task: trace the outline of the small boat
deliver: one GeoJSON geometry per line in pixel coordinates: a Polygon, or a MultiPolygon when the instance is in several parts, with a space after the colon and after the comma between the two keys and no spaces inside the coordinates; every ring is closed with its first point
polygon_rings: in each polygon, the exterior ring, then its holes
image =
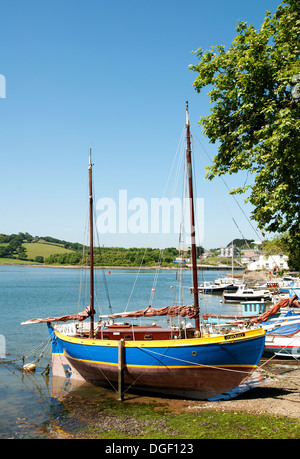
{"type": "Polygon", "coordinates": [[[245,301],[270,301],[271,299],[271,295],[270,291],[266,290],[256,290],[248,288],[244,283],[243,285],[239,286],[236,292],[232,293],[224,291],[223,295],[225,302],[237,302],[239,303],[245,301]]]}
{"type": "MultiPolygon", "coordinates": [[[[215,293],[219,293],[223,294],[224,290],[228,290],[232,291],[238,289],[232,284],[225,284],[227,285],[221,284],[217,285],[217,284],[206,281],[198,287],[198,293],[211,294],[215,293]]],[[[192,293],[194,292],[194,288],[192,287],[191,286],[190,291],[192,293]]]]}
{"type": "Polygon", "coordinates": [[[233,277],[223,277],[215,279],[214,282],[217,285],[233,285],[237,288],[240,285],[242,285],[243,281],[236,278],[232,276],[233,277]]]}
{"type": "Polygon", "coordinates": [[[110,314],[95,322],[94,295],[93,230],[93,214],[92,164],[90,155],[89,167],[90,250],[90,304],[83,312],[74,315],[30,320],[25,323],[47,323],[52,343],[52,374],[65,377],[67,370],[70,379],[78,379],[114,388],[118,393],[121,401],[125,389],[186,397],[203,400],[226,392],[238,386],[250,376],[257,367],[263,351],[265,339],[265,331],[261,328],[250,330],[242,330],[224,334],[212,334],[204,333],[200,323],[195,236],[194,200],[193,195],[190,132],[188,108],[186,108],[186,169],[189,188],[192,266],[192,272],[194,293],[192,305],[168,306],[156,309],[151,306],[137,311],[110,314]],[[156,317],[154,316],[186,317],[194,321],[195,325],[175,328],[170,327],[164,328],[154,324],[147,326],[115,322],[118,319],[156,317]],[[90,322],[87,331],[82,325],[82,321],[90,317],[90,322]],[[53,322],[73,320],[71,324],[58,325],[53,322]]]}
{"type": "Polygon", "coordinates": [[[277,290],[279,286],[277,281],[271,281],[263,284],[260,284],[258,283],[253,286],[254,289],[264,289],[277,290]]]}
{"type": "Polygon", "coordinates": [[[287,275],[283,277],[282,280],[278,280],[278,288],[279,292],[284,293],[290,292],[288,291],[291,289],[296,289],[300,290],[300,282],[298,278],[294,278],[291,276],[290,276],[287,275]]]}
{"type": "Polygon", "coordinates": [[[281,324],[281,325],[269,331],[267,330],[265,343],[264,354],[271,354],[282,357],[286,356],[289,357],[300,358],[300,322],[292,322],[285,325],[281,324]]]}
{"type": "Polygon", "coordinates": [[[217,314],[207,313],[202,315],[203,319],[206,324],[213,324],[224,325],[228,326],[231,325],[235,325],[238,323],[242,323],[247,320],[258,316],[266,311],[267,302],[263,301],[246,301],[242,303],[242,314],[217,314]]]}
{"type": "Polygon", "coordinates": [[[242,314],[203,314],[203,322],[208,326],[212,325],[222,327],[222,326],[231,327],[241,326],[245,325],[250,326],[259,324],[264,330],[269,331],[283,325],[300,323],[300,319],[299,300],[297,300],[296,296],[289,298],[282,298],[275,304],[266,311],[267,302],[260,301],[242,302],[242,314]]]}
{"type": "MultiPolygon", "coordinates": [[[[219,279],[215,279],[213,283],[211,282],[205,281],[199,286],[198,287],[198,293],[205,293],[205,294],[209,293],[213,294],[214,293],[223,293],[224,290],[229,291],[235,291],[237,290],[239,285],[241,285],[241,282],[236,280],[232,278],[217,278],[219,279]]],[[[191,287],[189,292],[193,293],[194,292],[193,287],[191,287]]]]}

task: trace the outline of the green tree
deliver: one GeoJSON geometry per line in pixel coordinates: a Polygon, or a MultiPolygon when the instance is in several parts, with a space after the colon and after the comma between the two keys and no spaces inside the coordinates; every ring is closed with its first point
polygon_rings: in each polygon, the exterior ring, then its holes
{"type": "Polygon", "coordinates": [[[11,251],[8,247],[4,246],[0,246],[0,258],[9,258],[11,255],[11,251]]]}
{"type": "Polygon", "coordinates": [[[16,252],[19,259],[23,260],[27,259],[26,249],[21,245],[17,248],[16,252]]]}
{"type": "Polygon", "coordinates": [[[12,239],[11,239],[8,245],[8,247],[11,252],[12,253],[17,252],[18,249],[22,247],[22,242],[18,238],[14,238],[12,239]]]}
{"type": "Polygon", "coordinates": [[[35,262],[40,263],[44,263],[44,257],[42,256],[36,256],[34,260],[35,262]]]}
{"type": "Polygon", "coordinates": [[[211,114],[199,120],[212,143],[219,142],[218,152],[211,167],[206,171],[209,179],[226,173],[230,174],[245,170],[251,173],[248,180],[252,180],[246,186],[233,190],[232,193],[250,192],[247,200],[253,204],[254,208],[252,215],[261,229],[282,233],[288,231],[291,238],[299,241],[300,203],[300,122],[299,117],[300,55],[300,9],[299,0],[286,0],[279,6],[273,17],[268,11],[260,29],[256,31],[253,26],[240,21],[236,28],[238,33],[228,50],[223,46],[216,46],[205,52],[199,48],[196,52],[200,62],[190,68],[198,74],[194,82],[195,89],[199,92],[208,85],[213,86],[209,93],[212,105],[211,114]]]}

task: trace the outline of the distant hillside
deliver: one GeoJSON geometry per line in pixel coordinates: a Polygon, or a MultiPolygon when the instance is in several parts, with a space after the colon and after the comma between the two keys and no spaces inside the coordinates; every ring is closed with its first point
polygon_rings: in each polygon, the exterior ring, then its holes
{"type": "MultiPolygon", "coordinates": [[[[79,265],[83,264],[82,256],[83,250],[83,246],[78,243],[72,243],[47,236],[47,237],[32,236],[27,233],[19,233],[10,235],[0,234],[0,264],[40,263],[47,265],[79,265]]],[[[167,248],[161,253],[160,249],[144,248],[134,248],[104,247],[95,249],[94,261],[96,266],[121,266],[125,267],[142,266],[155,266],[159,260],[163,267],[173,265],[173,260],[180,254],[176,248],[167,248]]],[[[89,248],[85,250],[85,264],[89,264],[89,248]]]]}
{"type": "Polygon", "coordinates": [[[44,263],[51,255],[60,254],[72,254],[76,253],[76,250],[81,249],[82,245],[75,243],[75,244],[49,237],[32,236],[28,233],[19,233],[10,235],[0,234],[0,263],[3,264],[11,263],[15,264],[26,263],[44,263]]]}

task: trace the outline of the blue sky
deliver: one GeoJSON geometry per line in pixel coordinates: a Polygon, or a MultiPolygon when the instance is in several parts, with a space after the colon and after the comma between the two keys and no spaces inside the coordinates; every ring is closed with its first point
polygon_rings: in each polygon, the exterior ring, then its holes
{"type": "MultiPolygon", "coordinates": [[[[0,50],[0,72],[6,79],[6,98],[0,99],[0,116],[1,124],[0,147],[1,162],[0,177],[0,232],[7,234],[23,231],[33,235],[50,236],[71,241],[83,242],[87,204],[87,169],[89,147],[93,151],[95,197],[117,198],[119,190],[127,190],[128,199],[139,197],[149,202],[151,198],[161,198],[185,122],[185,100],[189,101],[191,126],[211,158],[216,152],[216,147],[205,139],[197,123],[201,115],[210,113],[209,99],[206,94],[197,94],[191,85],[196,76],[187,68],[198,61],[192,52],[200,47],[205,50],[214,45],[224,44],[229,47],[236,34],[235,25],[239,18],[260,28],[267,10],[275,12],[280,2],[272,0],[254,0],[250,2],[235,0],[209,2],[202,0],[156,0],[148,1],[56,0],[4,0],[1,7],[0,50]]],[[[197,195],[204,199],[204,237],[202,244],[205,248],[218,247],[241,235],[212,183],[203,180],[204,170],[201,161],[196,160],[197,195]]],[[[99,235],[103,245],[136,246],[162,246],[157,236],[150,243],[146,234],[116,234],[99,235]]],[[[257,236],[219,178],[216,183],[230,211],[245,237],[253,239],[257,236]]],[[[226,178],[229,187],[245,183],[245,175],[239,174],[226,178]]],[[[165,245],[178,245],[172,235],[165,245]]],[[[248,216],[252,207],[244,206],[244,211],[248,216]]]]}

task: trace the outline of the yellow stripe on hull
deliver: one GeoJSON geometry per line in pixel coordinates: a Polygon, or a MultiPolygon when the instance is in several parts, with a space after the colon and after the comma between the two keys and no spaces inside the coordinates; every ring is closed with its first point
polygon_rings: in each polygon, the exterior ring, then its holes
{"type": "MultiPolygon", "coordinates": [[[[238,364],[230,365],[203,365],[195,363],[194,365],[187,365],[161,366],[153,365],[155,366],[146,365],[142,365],[126,364],[126,368],[156,369],[158,370],[163,369],[161,370],[172,369],[183,369],[199,367],[199,368],[203,367],[207,368],[211,367],[212,368],[239,368],[241,367],[245,369],[255,369],[258,365],[236,365],[238,364]]],[[[82,362],[86,362],[90,364],[103,365],[115,367],[118,367],[118,363],[105,362],[74,358],[70,358],[74,361],[82,362]]],[[[62,355],[60,354],[52,354],[55,355],[62,355]]],[[[65,356],[65,352],[63,355],[65,356]]]]}
{"type": "MultiPolygon", "coordinates": [[[[242,332],[232,333],[221,335],[205,337],[173,340],[153,340],[148,342],[142,341],[125,341],[125,347],[145,347],[149,348],[154,347],[181,347],[212,344],[221,343],[219,344],[254,338],[265,335],[265,331],[263,329],[259,328],[260,329],[248,330],[242,332]]],[[[97,347],[105,346],[118,347],[118,340],[107,340],[75,337],[64,335],[55,329],[55,333],[60,340],[76,344],[82,344],[88,346],[99,346],[97,347]]]]}

